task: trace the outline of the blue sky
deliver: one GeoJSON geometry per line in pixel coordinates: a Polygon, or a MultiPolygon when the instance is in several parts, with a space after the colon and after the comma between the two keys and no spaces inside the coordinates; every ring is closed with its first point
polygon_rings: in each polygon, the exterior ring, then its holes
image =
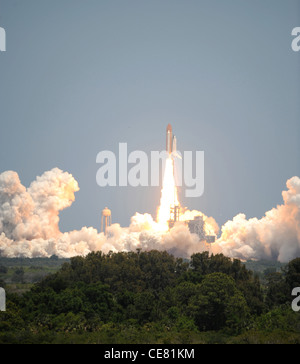
{"type": "Polygon", "coordinates": [[[79,183],[80,190],[72,207],[61,213],[61,229],[65,231],[91,226],[100,229],[101,210],[107,205],[111,208],[114,221],[126,226],[134,212],[155,214],[160,196],[160,188],[107,187],[101,189],[96,183],[96,155],[104,149],[118,153],[118,143],[127,142],[129,151],[140,150],[147,152],[164,149],[166,125],[170,122],[177,137],[178,150],[205,151],[205,191],[203,197],[186,199],[182,190],[180,197],[182,204],[214,217],[220,225],[242,211],[249,217],[260,217],[268,210],[282,202],[281,192],[288,178],[300,174],[300,52],[296,53],[291,50],[291,30],[300,25],[300,0],[256,0],[252,1],[230,0],[85,0],[0,0],[0,24],[7,32],[7,51],[0,53],[0,173],[6,170],[16,170],[25,186],[45,171],[57,167],[72,174],[79,183]]]}

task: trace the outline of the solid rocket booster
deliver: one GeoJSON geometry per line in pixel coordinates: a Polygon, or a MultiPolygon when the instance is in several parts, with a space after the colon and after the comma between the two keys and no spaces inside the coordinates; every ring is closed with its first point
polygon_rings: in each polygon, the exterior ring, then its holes
{"type": "Polygon", "coordinates": [[[172,128],[171,124],[168,124],[167,128],[166,141],[166,151],[170,154],[172,153],[173,147],[172,128]]]}
{"type": "Polygon", "coordinates": [[[173,142],[172,149],[172,153],[176,154],[177,152],[177,141],[176,136],[173,136],[173,142]]]}
{"type": "Polygon", "coordinates": [[[167,128],[166,141],[166,150],[169,154],[169,155],[173,157],[177,157],[181,158],[179,154],[178,156],[177,149],[177,140],[175,135],[173,136],[172,132],[172,128],[171,124],[168,124],[167,128]]]}

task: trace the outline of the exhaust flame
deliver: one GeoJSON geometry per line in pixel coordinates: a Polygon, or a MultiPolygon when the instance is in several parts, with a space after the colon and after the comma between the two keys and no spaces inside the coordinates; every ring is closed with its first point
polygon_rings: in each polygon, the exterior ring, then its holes
{"type": "Polygon", "coordinates": [[[163,185],[161,193],[161,198],[157,216],[157,221],[162,231],[167,231],[169,228],[168,222],[170,219],[170,214],[171,208],[179,205],[177,189],[175,182],[174,173],[174,162],[171,156],[166,160],[166,162],[163,181],[163,185]]]}

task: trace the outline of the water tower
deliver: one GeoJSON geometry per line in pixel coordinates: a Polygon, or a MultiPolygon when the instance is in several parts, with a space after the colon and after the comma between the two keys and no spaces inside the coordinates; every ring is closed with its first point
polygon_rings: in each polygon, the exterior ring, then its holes
{"type": "Polygon", "coordinates": [[[101,223],[101,232],[104,232],[105,235],[107,235],[107,226],[108,228],[111,224],[111,211],[106,207],[104,208],[102,212],[101,223]]]}

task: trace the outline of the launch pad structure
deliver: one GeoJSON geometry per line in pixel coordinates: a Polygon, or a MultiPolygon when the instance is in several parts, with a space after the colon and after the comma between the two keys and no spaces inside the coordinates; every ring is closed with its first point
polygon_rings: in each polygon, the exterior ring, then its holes
{"type": "MultiPolygon", "coordinates": [[[[191,234],[196,234],[199,238],[200,241],[204,241],[207,244],[211,244],[215,242],[215,236],[211,235],[207,235],[205,232],[205,222],[203,218],[203,216],[197,216],[192,220],[183,221],[188,227],[191,234]]],[[[170,208],[170,219],[168,222],[169,226],[169,230],[173,228],[176,222],[181,221],[180,218],[180,206],[178,205],[170,208]]]]}
{"type": "Polygon", "coordinates": [[[205,222],[203,218],[203,216],[196,216],[194,219],[194,220],[187,221],[190,232],[198,235],[201,241],[205,241],[206,243],[210,244],[215,242],[215,236],[207,235],[206,236],[205,229],[205,222]]]}
{"type": "Polygon", "coordinates": [[[103,232],[106,237],[107,234],[107,229],[111,224],[111,211],[106,207],[102,210],[101,223],[101,232],[103,232]]]}
{"type": "Polygon", "coordinates": [[[169,229],[170,229],[174,226],[177,221],[180,221],[180,207],[179,205],[175,205],[170,208],[170,219],[168,223],[169,225],[169,229]]]}

